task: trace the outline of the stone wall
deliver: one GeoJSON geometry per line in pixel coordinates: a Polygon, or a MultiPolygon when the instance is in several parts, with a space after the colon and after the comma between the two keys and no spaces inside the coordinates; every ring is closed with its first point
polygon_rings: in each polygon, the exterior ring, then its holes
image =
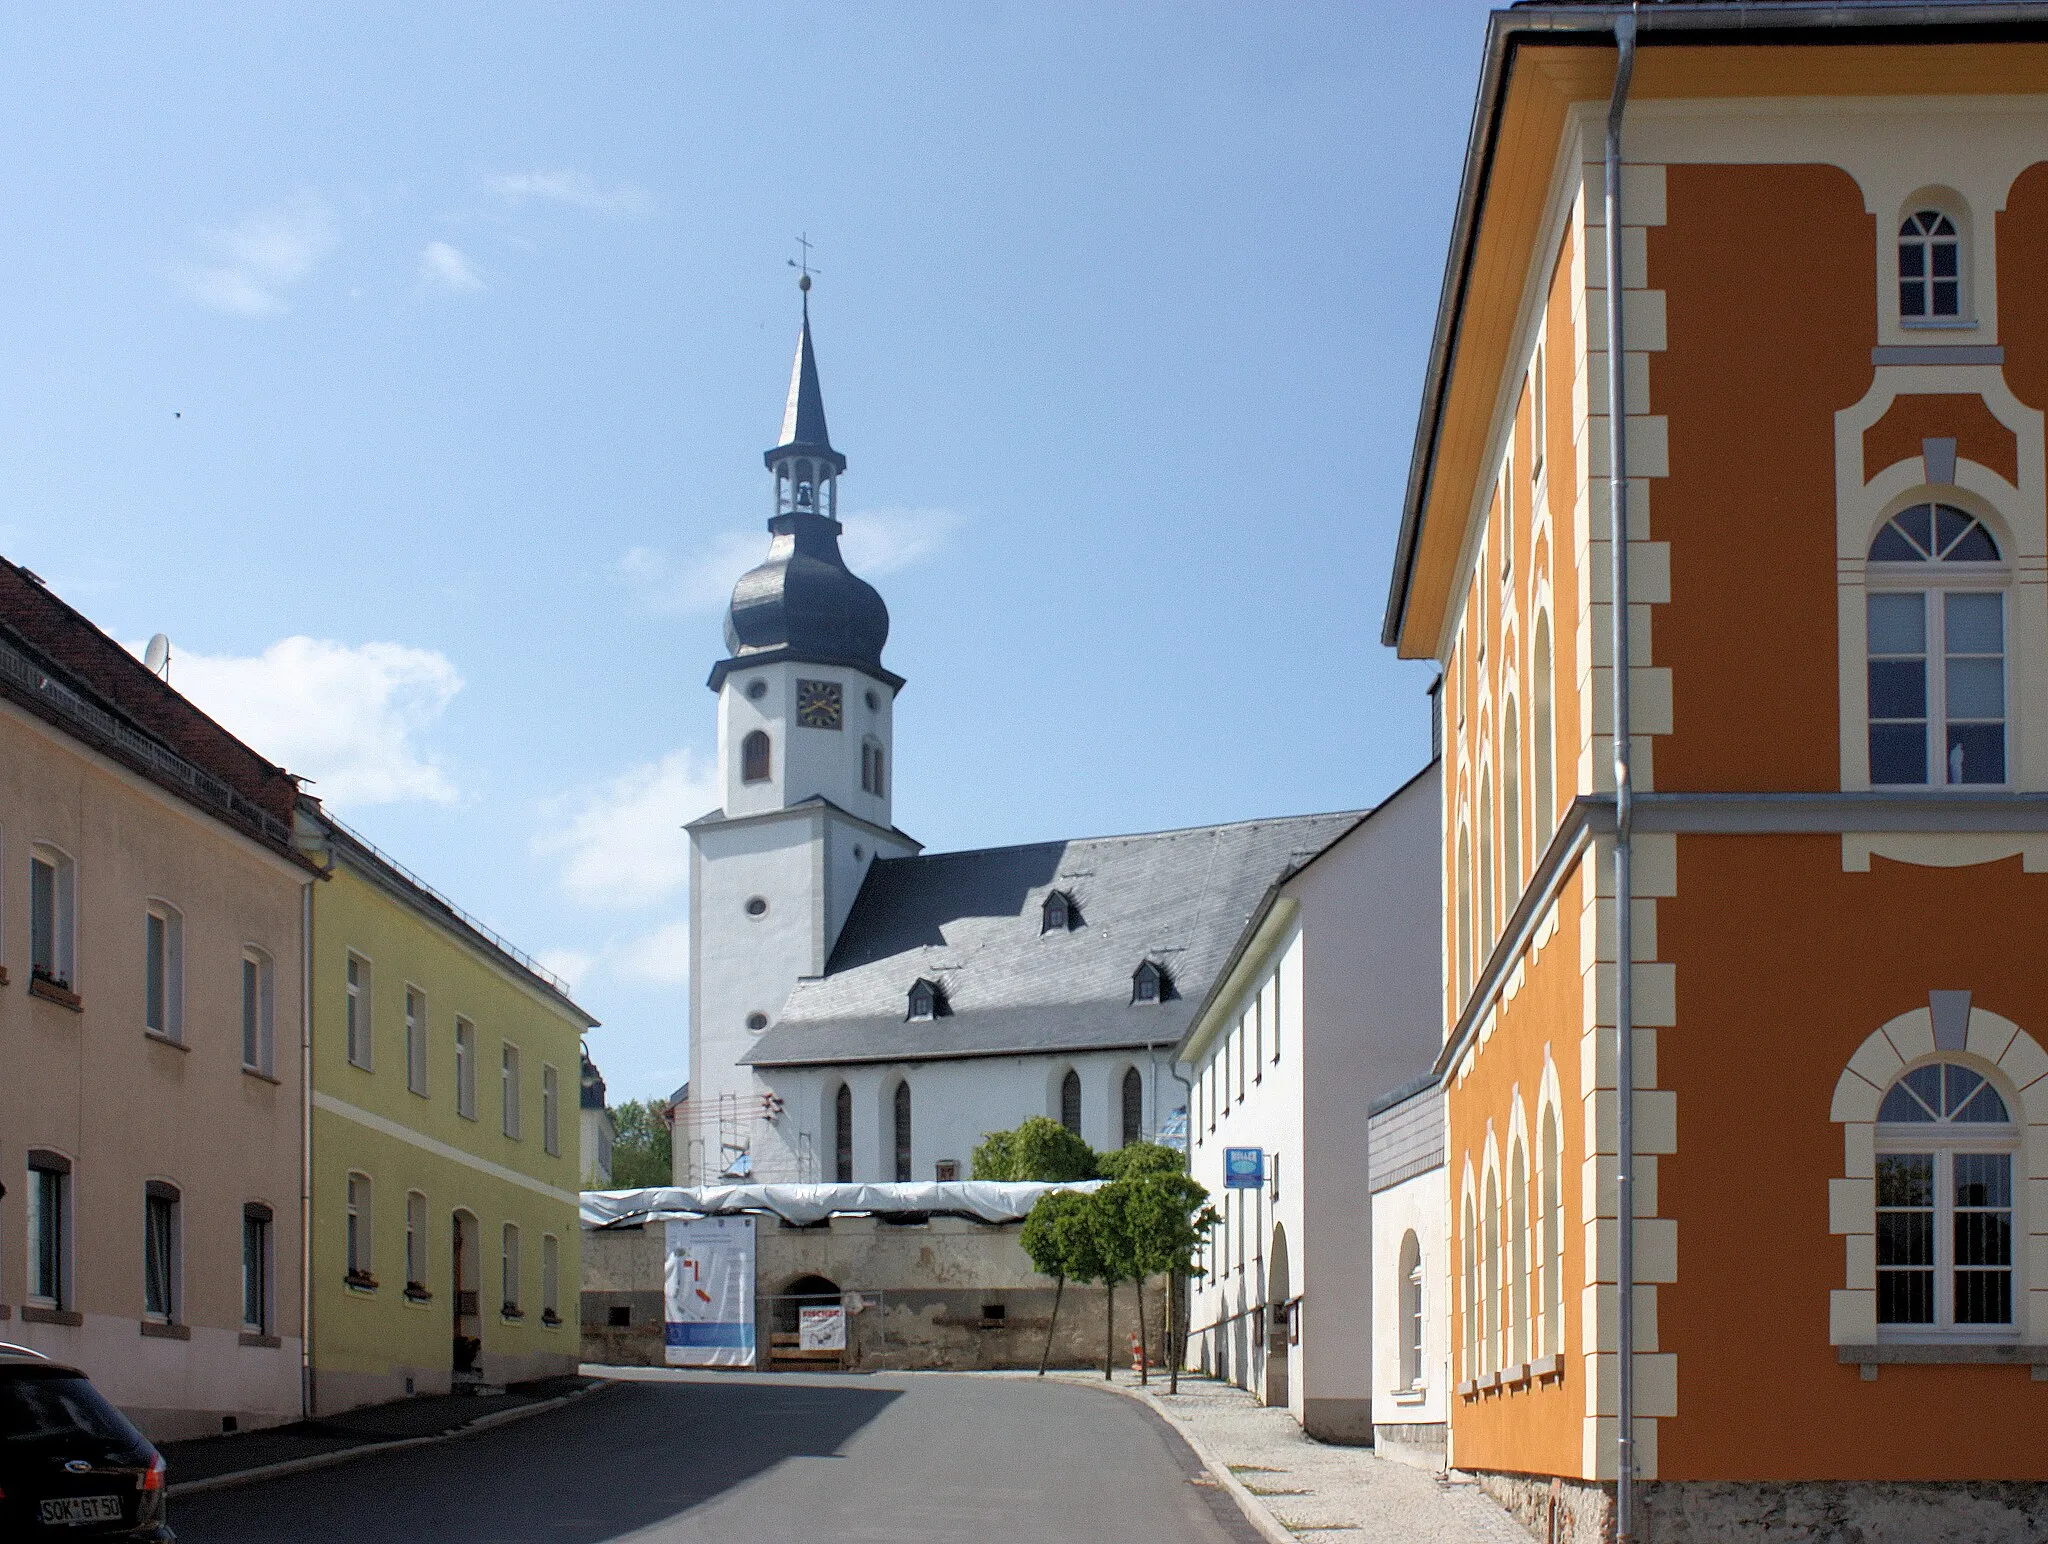
{"type": "MultiPolygon", "coordinates": [[[[1056,1286],[1033,1271],[1018,1242],[1018,1225],[992,1226],[949,1217],[898,1225],[867,1217],[843,1217],[819,1227],[789,1228],[770,1218],[757,1219],[757,1329],[764,1343],[776,1320],[777,1294],[803,1277],[822,1277],[859,1301],[849,1324],[848,1366],[866,1369],[973,1369],[1037,1366],[1052,1319],[1056,1286]]],[[[642,1229],[591,1230],[583,1235],[582,1331],[584,1360],[615,1365],[660,1365],[664,1361],[662,1276],[665,1230],[658,1223],[642,1229]]],[[[1101,1286],[1068,1287],[1059,1306],[1050,1364],[1065,1367],[1099,1365],[1104,1357],[1107,1295],[1101,1286]]],[[[1138,1329],[1134,1293],[1127,1283],[1115,1292],[1115,1361],[1128,1366],[1130,1336],[1138,1329]]],[[[1161,1361],[1164,1292],[1156,1280],[1146,1292],[1146,1327],[1155,1365],[1161,1361]]]]}

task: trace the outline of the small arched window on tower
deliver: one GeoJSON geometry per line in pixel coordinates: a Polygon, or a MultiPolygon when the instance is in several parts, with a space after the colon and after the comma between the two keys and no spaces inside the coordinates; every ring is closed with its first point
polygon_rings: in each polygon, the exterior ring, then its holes
{"type": "Polygon", "coordinates": [[[1081,919],[1078,906],[1068,892],[1056,889],[1047,894],[1042,907],[1042,933],[1062,933],[1071,931],[1080,925],[1081,919]]]}
{"type": "Polygon", "coordinates": [[[1922,209],[1908,216],[1900,227],[1898,254],[1901,319],[1961,318],[1960,238],[1954,221],[1938,209],[1922,209]]]}
{"type": "Polygon", "coordinates": [[[764,730],[753,730],[746,735],[742,743],[742,782],[749,783],[768,781],[771,776],[772,758],[770,738],[764,730]]]}
{"type": "Polygon", "coordinates": [[[912,1022],[933,1020],[950,1012],[943,987],[939,983],[920,977],[909,991],[907,1020],[912,1022]]]}
{"type": "Polygon", "coordinates": [[[1173,995],[1171,977],[1163,966],[1153,960],[1145,960],[1137,967],[1133,977],[1132,1002],[1136,1004],[1150,1004],[1165,1001],[1173,995]]]}
{"type": "Polygon", "coordinates": [[[884,750],[879,741],[871,737],[863,741],[862,752],[862,787],[864,792],[879,797],[884,794],[884,750]]]}

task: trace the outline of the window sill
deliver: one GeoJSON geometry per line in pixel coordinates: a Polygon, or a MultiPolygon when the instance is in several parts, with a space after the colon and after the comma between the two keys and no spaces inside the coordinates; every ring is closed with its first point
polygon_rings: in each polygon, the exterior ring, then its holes
{"type": "Polygon", "coordinates": [[[1501,1375],[1504,1386],[1511,1388],[1525,1387],[1532,1382],[1532,1370],[1529,1363],[1523,1362],[1504,1370],[1501,1375]]]}
{"type": "Polygon", "coordinates": [[[29,996],[40,998],[74,1012],[82,1012],[82,998],[78,993],[36,976],[32,976],[28,986],[29,996]]]}
{"type": "Polygon", "coordinates": [[[1471,1400],[1476,1398],[1479,1392],[1479,1386],[1476,1380],[1469,1379],[1459,1383],[1455,1387],[1455,1392],[1458,1397],[1465,1400],[1471,1400]]]}
{"type": "Polygon", "coordinates": [[[1553,1354],[1535,1359],[1529,1366],[1530,1372],[1537,1381],[1562,1380],[1564,1373],[1563,1357],[1553,1354]]]}
{"type": "Polygon", "coordinates": [[[282,1342],[279,1336],[245,1330],[239,1336],[238,1342],[241,1347],[263,1349],[281,1349],[282,1342]]]}
{"type": "Polygon", "coordinates": [[[186,1324],[145,1319],[138,1324],[139,1334],[146,1338],[158,1338],[185,1341],[191,1339],[191,1328],[186,1324]]]}
{"type": "Polygon", "coordinates": [[[1427,1402],[1427,1388],[1418,1386],[1393,1392],[1391,1398],[1394,1404],[1404,1406],[1418,1405],[1427,1402]]]}
{"type": "Polygon", "coordinates": [[[1976,318],[1946,317],[1900,317],[1897,322],[1900,328],[1907,331],[1975,331],[1980,323],[1976,318]]]}
{"type": "Polygon", "coordinates": [[[1503,1375],[1501,1371],[1495,1370],[1476,1380],[1480,1391],[1488,1393],[1497,1392],[1503,1387],[1503,1375]]]}
{"type": "Polygon", "coordinates": [[[76,1327],[81,1327],[84,1321],[82,1313],[58,1308],[29,1305],[20,1310],[21,1319],[25,1322],[76,1327]]]}
{"type": "Polygon", "coordinates": [[[282,1086],[282,1080],[255,1067],[244,1065],[240,1070],[244,1075],[270,1084],[274,1086],[282,1086]]]}
{"type": "Polygon", "coordinates": [[[1913,1364],[1983,1364],[2048,1366],[2048,1344],[2026,1344],[2010,1342],[1973,1342],[1955,1341],[1836,1346],[1839,1362],[1846,1365],[1913,1364]]]}
{"type": "Polygon", "coordinates": [[[374,1295],[378,1289],[379,1284],[373,1276],[367,1273],[351,1273],[344,1276],[344,1283],[349,1291],[364,1295],[374,1295]]]}
{"type": "Polygon", "coordinates": [[[144,1029],[144,1039],[188,1053],[191,1048],[189,1044],[159,1031],[144,1029]]]}

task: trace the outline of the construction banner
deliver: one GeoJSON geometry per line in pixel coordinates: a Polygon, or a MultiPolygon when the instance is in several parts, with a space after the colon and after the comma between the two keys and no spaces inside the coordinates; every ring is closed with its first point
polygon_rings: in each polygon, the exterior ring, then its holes
{"type": "Polygon", "coordinates": [[[755,1363],[755,1234],[752,1216],[670,1220],[666,1225],[665,1296],[665,1339],[667,1364],[684,1366],[752,1367],[755,1363]]]}

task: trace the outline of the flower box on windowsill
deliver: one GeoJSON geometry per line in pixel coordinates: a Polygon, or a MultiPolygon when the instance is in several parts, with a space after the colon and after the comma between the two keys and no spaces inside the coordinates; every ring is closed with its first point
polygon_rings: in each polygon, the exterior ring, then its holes
{"type": "Polygon", "coordinates": [[[431,1302],[434,1294],[424,1284],[417,1281],[408,1281],[403,1290],[403,1298],[409,1302],[423,1304],[431,1302]]]}
{"type": "Polygon", "coordinates": [[[557,1311],[551,1308],[543,1311],[540,1322],[546,1327],[553,1328],[560,1327],[564,1321],[557,1311]]]}
{"type": "Polygon", "coordinates": [[[345,1284],[352,1290],[364,1292],[375,1292],[379,1286],[377,1279],[371,1273],[364,1271],[350,1271],[345,1274],[345,1284]]]}
{"type": "Polygon", "coordinates": [[[70,989],[68,982],[60,980],[40,971],[32,971],[28,989],[30,995],[41,998],[73,1011],[82,1011],[82,1000],[80,995],[70,989]]]}
{"type": "Polygon", "coordinates": [[[501,1318],[507,1321],[522,1321],[525,1316],[523,1310],[515,1303],[507,1302],[501,1305],[501,1318]]]}

